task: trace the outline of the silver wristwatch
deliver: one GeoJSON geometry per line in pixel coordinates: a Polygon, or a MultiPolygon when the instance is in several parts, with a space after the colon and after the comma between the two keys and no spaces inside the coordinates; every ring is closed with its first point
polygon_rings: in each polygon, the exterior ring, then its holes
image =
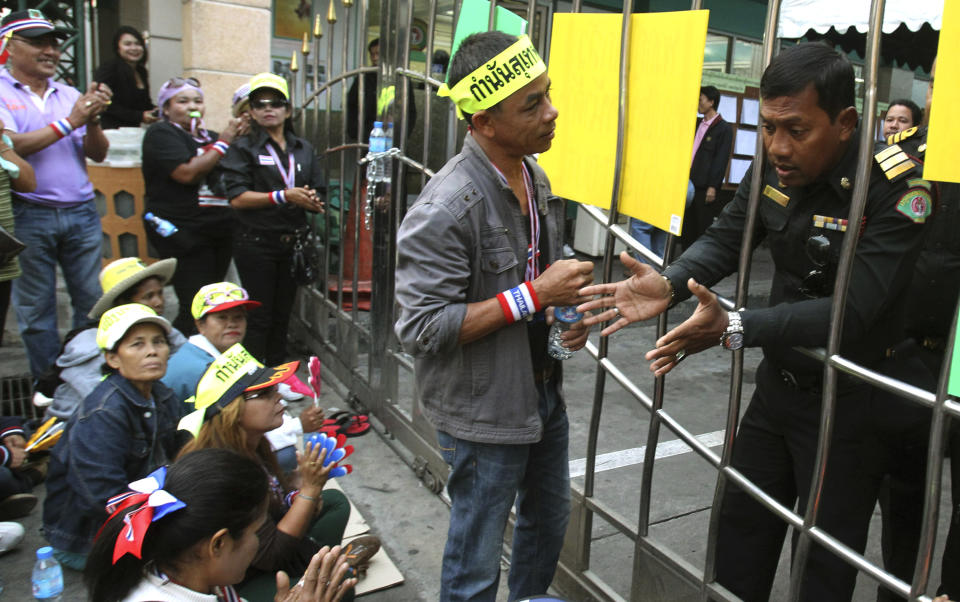
{"type": "Polygon", "coordinates": [[[737,350],[743,348],[743,327],[739,311],[732,311],[728,313],[728,325],[721,337],[721,343],[726,349],[733,350],[737,350]]]}

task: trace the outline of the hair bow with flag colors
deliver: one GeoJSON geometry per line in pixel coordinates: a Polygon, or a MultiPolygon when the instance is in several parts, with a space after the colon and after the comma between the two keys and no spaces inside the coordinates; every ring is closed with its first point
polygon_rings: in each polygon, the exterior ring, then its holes
{"type": "Polygon", "coordinates": [[[112,560],[114,564],[125,554],[129,553],[138,558],[142,558],[141,554],[144,538],[151,523],[160,519],[170,513],[186,507],[185,503],[179,500],[163,489],[167,470],[165,466],[159,468],[146,477],[128,484],[130,491],[110,498],[105,508],[110,515],[107,522],[130,507],[140,506],[123,517],[124,525],[117,537],[112,560]]]}

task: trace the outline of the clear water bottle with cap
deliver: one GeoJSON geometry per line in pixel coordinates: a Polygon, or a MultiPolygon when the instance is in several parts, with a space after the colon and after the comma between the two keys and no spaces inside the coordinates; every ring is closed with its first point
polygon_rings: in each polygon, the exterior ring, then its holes
{"type": "Polygon", "coordinates": [[[583,319],[584,314],[576,311],[576,306],[563,306],[554,308],[554,322],[549,332],[548,339],[548,354],[552,357],[559,360],[566,360],[573,356],[575,352],[563,346],[562,334],[570,329],[572,325],[583,319]]]}
{"type": "Polygon", "coordinates": [[[53,549],[49,545],[38,549],[36,553],[37,559],[32,572],[32,589],[33,597],[38,600],[55,601],[60,600],[64,589],[63,575],[61,566],[53,556],[53,549]]]}
{"type": "Polygon", "coordinates": [[[164,219],[154,215],[151,211],[144,214],[144,220],[151,224],[156,232],[163,237],[169,237],[176,233],[178,229],[174,224],[164,219]]]}
{"type": "MultiPolygon", "coordinates": [[[[375,121],[369,140],[369,151],[371,154],[384,153],[387,149],[387,145],[386,135],[381,121],[375,121]]],[[[367,178],[369,183],[377,183],[385,181],[385,158],[381,157],[369,162],[367,168],[367,178]]]]}

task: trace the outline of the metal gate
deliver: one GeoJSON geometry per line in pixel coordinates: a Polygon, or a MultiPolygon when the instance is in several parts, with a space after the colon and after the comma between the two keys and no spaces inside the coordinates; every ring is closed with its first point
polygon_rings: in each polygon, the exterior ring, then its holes
{"type": "MultiPolygon", "coordinates": [[[[733,352],[722,452],[716,453],[664,406],[668,388],[665,378],[656,379],[651,396],[629,374],[630,363],[610,359],[618,339],[587,343],[595,368],[583,483],[573,486],[573,511],[556,583],[571,599],[634,600],[737,599],[714,581],[718,501],[730,482],[744,489],[798,533],[788,597],[799,600],[799,580],[812,543],[828,548],[871,580],[909,598],[926,601],[941,502],[941,477],[949,418],[960,419],[960,404],[947,398],[945,367],[936,391],[925,391],[866,369],[839,355],[841,327],[857,237],[845,236],[838,269],[828,347],[803,351],[825,362],[821,425],[815,479],[804,516],[784,507],[730,466],[732,446],[739,419],[743,385],[744,351],[733,352]],[[815,526],[832,429],[838,377],[842,371],[932,410],[922,541],[912,583],[904,583],[815,526]],[[651,534],[652,487],[657,448],[664,428],[692,449],[717,475],[702,567],[651,534]],[[635,521],[596,493],[598,440],[609,378],[624,390],[648,418],[641,477],[636,485],[635,521]],[[627,586],[618,588],[591,568],[596,518],[630,541],[633,560],[627,586]]],[[[461,0],[323,0],[314,29],[313,56],[313,92],[303,99],[299,125],[327,160],[328,214],[313,225],[324,241],[324,275],[315,290],[300,290],[292,335],[309,345],[349,391],[350,399],[370,411],[394,448],[433,491],[440,493],[447,470],[435,446],[435,432],[419,412],[413,385],[413,361],[401,351],[393,333],[396,232],[410,199],[459,147],[465,131],[455,118],[452,105],[434,95],[441,81],[432,69],[434,50],[450,46],[449,22],[456,23],[461,0]],[[360,99],[366,93],[363,73],[376,72],[379,118],[398,125],[392,181],[367,190],[361,183],[366,151],[363,110],[357,117],[358,141],[348,139],[345,112],[349,86],[357,79],[360,99]],[[364,67],[369,27],[379,27],[380,64],[364,67]],[[415,127],[409,127],[408,102],[422,95],[415,127]],[[412,60],[412,44],[422,49],[424,60],[412,60]],[[368,249],[373,268],[365,274],[368,249]],[[327,81],[317,80],[321,66],[327,81]],[[369,311],[360,309],[369,300],[369,311]]],[[[872,0],[864,75],[863,123],[875,123],[879,47],[884,1],[872,0]]],[[[660,266],[663,262],[635,242],[618,222],[616,181],[609,215],[588,206],[579,207],[606,228],[603,279],[610,282],[614,267],[614,244],[619,240],[660,266]]],[[[727,309],[746,306],[750,279],[752,235],[759,204],[761,170],[755,170],[734,298],[721,300],[727,309]]],[[[508,6],[527,18],[535,44],[546,58],[554,2],[491,1],[490,25],[497,5],[508,6]]],[[[860,155],[849,223],[859,223],[864,210],[872,156],[872,128],[863,127],[859,142],[860,155]]],[[[764,65],[774,56],[780,1],[768,2],[763,50],[764,65]]],[[[624,152],[625,94],[620,95],[617,171],[624,152]]],[[[623,1],[622,40],[629,40],[631,0],[623,1]]],[[[662,315],[656,328],[658,337],[667,331],[667,315],[662,315]]],[[[628,68],[628,54],[621,52],[621,83],[628,68]]],[[[950,366],[953,337],[947,343],[945,366],[950,366]]],[[[758,136],[755,161],[763,161],[762,142],[758,136]]],[[[669,264],[674,246],[670,236],[664,261],[669,264]]],[[[580,13],[581,0],[563,6],[580,13]]]]}

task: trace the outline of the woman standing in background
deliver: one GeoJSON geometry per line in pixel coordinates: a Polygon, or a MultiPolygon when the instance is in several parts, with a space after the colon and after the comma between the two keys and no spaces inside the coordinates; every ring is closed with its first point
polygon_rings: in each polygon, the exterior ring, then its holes
{"type": "Polygon", "coordinates": [[[123,127],[139,127],[141,123],[150,124],[159,121],[150,95],[148,75],[146,67],[147,53],[144,39],[140,32],[129,26],[121,26],[113,36],[112,49],[115,57],[98,68],[93,77],[94,81],[106,83],[113,92],[112,102],[102,115],[101,128],[112,129],[123,127]]]}

